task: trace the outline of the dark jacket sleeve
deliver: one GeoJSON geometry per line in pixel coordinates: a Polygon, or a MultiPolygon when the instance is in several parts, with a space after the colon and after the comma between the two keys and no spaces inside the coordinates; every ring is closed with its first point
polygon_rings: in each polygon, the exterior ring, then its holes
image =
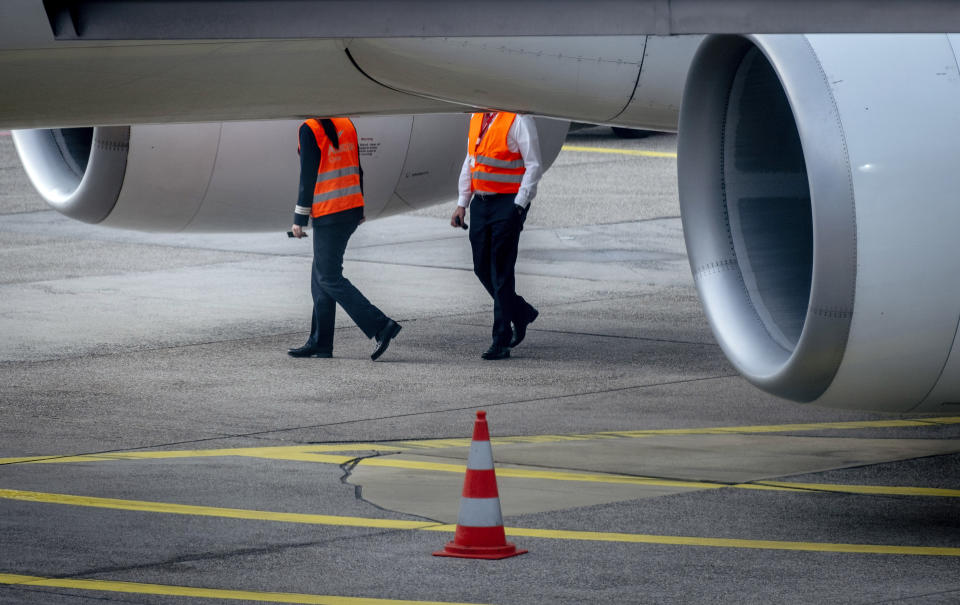
{"type": "Polygon", "coordinates": [[[294,217],[294,225],[306,226],[309,218],[313,200],[313,193],[315,188],[317,175],[321,159],[321,152],[317,144],[313,131],[304,123],[299,129],[300,151],[300,177],[297,207],[294,217]]]}

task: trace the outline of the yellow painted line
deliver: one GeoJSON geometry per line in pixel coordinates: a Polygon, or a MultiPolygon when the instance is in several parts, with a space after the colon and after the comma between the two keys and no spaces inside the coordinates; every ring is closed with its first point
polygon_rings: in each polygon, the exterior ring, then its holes
{"type": "Polygon", "coordinates": [[[425,522],[298,513],[276,512],[167,503],[81,496],[14,490],[0,489],[0,499],[131,511],[241,519],[246,520],[271,521],[306,524],[391,529],[418,529],[437,524],[425,522]]]}
{"type": "MultiPolygon", "coordinates": [[[[652,478],[623,475],[566,472],[560,471],[546,471],[501,467],[497,467],[496,474],[499,479],[504,477],[594,483],[671,487],[697,489],[717,489],[731,486],[725,484],[652,478]]],[[[467,467],[463,464],[437,463],[379,457],[362,459],[357,466],[364,466],[445,472],[464,474],[467,467]]],[[[742,484],[734,487],[749,489],[781,491],[797,491],[792,488],[779,486],[742,484]]]]}
{"type": "MultiPolygon", "coordinates": [[[[718,489],[725,488],[761,491],[826,491],[857,494],[918,496],[960,497],[960,490],[912,487],[798,483],[767,481],[751,483],[728,484],[664,479],[625,475],[547,471],[499,467],[496,471],[498,477],[657,487],[666,487],[686,489],[718,489]]],[[[65,462],[231,456],[239,456],[340,465],[356,459],[352,456],[307,453],[300,451],[308,448],[244,448],[217,450],[138,452],[97,456],[82,456],[52,460],[41,460],[40,462],[65,462]]],[[[455,473],[465,474],[466,464],[437,463],[385,457],[360,459],[358,466],[455,473]]],[[[360,446],[350,446],[347,450],[358,450],[360,446]]],[[[368,444],[359,444],[363,447],[378,447],[368,444]]]]}
{"type": "MultiPolygon", "coordinates": [[[[0,463],[14,461],[43,463],[94,462],[128,460],[236,456],[340,465],[355,460],[356,456],[331,454],[322,452],[344,452],[379,451],[399,452],[420,449],[469,447],[471,439],[443,439],[374,444],[364,443],[345,444],[191,450],[141,451],[65,457],[1,458],[0,463]]],[[[697,489],[717,489],[727,487],[735,489],[789,491],[810,490],[860,494],[950,497],[960,497],[960,490],[915,487],[812,484],[769,481],[728,485],[715,483],[661,479],[623,475],[501,468],[497,472],[500,477],[697,489]]],[[[737,434],[883,428],[917,427],[960,423],[960,416],[917,419],[693,428],[689,429],[661,429],[607,432],[588,434],[526,436],[492,438],[492,444],[543,443],[618,438],[641,438],[662,435],[737,434]]],[[[359,465],[377,467],[442,472],[465,473],[465,465],[416,461],[385,457],[360,459],[359,465]]]]}
{"type": "MultiPolygon", "coordinates": [[[[690,546],[820,552],[899,555],[960,557],[960,548],[831,543],[711,538],[579,531],[514,528],[505,528],[506,535],[513,537],[526,537],[548,539],[594,541],[690,546]]],[[[431,531],[435,528],[424,528],[431,531]]]]}
{"type": "MultiPolygon", "coordinates": [[[[491,444],[542,443],[551,443],[567,441],[580,441],[619,438],[642,438],[665,435],[681,435],[740,434],[786,432],[801,432],[825,430],[850,430],[872,428],[902,428],[960,424],[960,417],[934,417],[914,419],[785,424],[777,425],[756,425],[667,429],[651,429],[628,431],[609,431],[587,434],[519,436],[513,437],[491,437],[491,444]]],[[[435,449],[453,447],[469,447],[471,439],[448,439],[444,440],[415,440],[394,442],[389,445],[403,448],[426,449],[435,449]]]]}
{"type": "Polygon", "coordinates": [[[845,430],[871,428],[894,428],[927,427],[934,425],[948,425],[960,423],[960,417],[945,417],[941,418],[892,420],[815,423],[806,423],[775,425],[741,426],[680,429],[666,429],[604,432],[599,434],[616,435],[626,437],[644,437],[654,435],[688,435],[746,433],[794,432],[827,430],[845,430]]]}
{"type": "MultiPolygon", "coordinates": [[[[10,490],[0,490],[0,498],[14,500],[133,511],[286,522],[320,525],[381,528],[452,533],[456,525],[434,524],[412,521],[275,512],[174,504],[168,503],[125,500],[10,490]]],[[[566,530],[553,530],[507,527],[504,532],[510,536],[546,539],[693,546],[848,553],[960,557],[960,548],[780,541],[675,536],[566,530]]]]}
{"type": "MultiPolygon", "coordinates": [[[[470,438],[456,438],[452,439],[440,439],[418,440],[394,442],[403,446],[409,446],[426,449],[436,449],[460,447],[469,447],[471,440],[470,438]]],[[[515,437],[504,439],[517,439],[515,437]]]]}
{"type": "Polygon", "coordinates": [[[585,146],[564,145],[561,149],[565,151],[593,153],[615,154],[624,155],[663,158],[677,158],[676,153],[635,150],[612,148],[591,147],[585,146]]]}
{"type": "MultiPolygon", "coordinates": [[[[469,447],[471,442],[469,438],[458,439],[414,440],[374,444],[364,443],[271,447],[121,452],[74,456],[43,456],[0,458],[0,464],[19,463],[44,463],[99,462],[110,460],[170,459],[176,458],[238,456],[288,460],[319,461],[341,464],[354,458],[349,456],[323,456],[323,452],[393,451],[413,449],[431,449],[469,447]]],[[[642,438],[665,435],[751,434],[756,433],[795,432],[826,430],[849,430],[871,428],[902,428],[960,424],[960,417],[933,417],[915,419],[766,425],[613,431],[583,434],[495,437],[490,440],[493,445],[500,445],[524,443],[535,444],[623,438],[642,438]]]]}
{"type": "MultiPolygon", "coordinates": [[[[720,489],[724,488],[763,491],[825,491],[855,494],[916,496],[930,496],[960,498],[960,490],[935,488],[804,483],[769,481],[730,484],[707,482],[676,480],[613,474],[531,470],[497,466],[496,473],[498,478],[516,478],[594,483],[697,489],[720,489]]],[[[368,466],[465,474],[466,465],[416,461],[382,457],[359,460],[358,466],[368,466]]]]}
{"type": "MultiPolygon", "coordinates": [[[[53,464],[60,463],[93,462],[135,460],[238,456],[243,457],[255,457],[272,459],[303,460],[316,461],[311,458],[321,452],[330,452],[347,451],[351,452],[374,451],[396,451],[404,448],[397,446],[385,447],[381,445],[360,443],[347,444],[295,446],[280,446],[245,448],[231,448],[192,450],[167,450],[116,452],[73,456],[41,456],[10,458],[0,458],[0,464],[19,463],[53,464]]],[[[355,456],[339,456],[342,461],[352,460],[355,456]]]]}
{"type": "Polygon", "coordinates": [[[759,486],[768,486],[776,488],[788,488],[794,490],[812,490],[856,494],[881,495],[920,496],[960,498],[960,490],[954,489],[899,486],[852,485],[836,484],[801,483],[772,481],[764,481],[753,484],[759,486]]]}
{"type": "Polygon", "coordinates": [[[203,588],[183,586],[86,579],[62,579],[0,573],[0,584],[123,593],[134,594],[187,597],[213,599],[228,599],[244,601],[320,605],[468,605],[446,602],[399,600],[290,593],[203,588]]]}

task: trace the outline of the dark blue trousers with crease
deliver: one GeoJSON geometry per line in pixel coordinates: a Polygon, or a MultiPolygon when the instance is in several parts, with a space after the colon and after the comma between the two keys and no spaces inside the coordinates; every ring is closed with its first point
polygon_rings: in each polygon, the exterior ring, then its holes
{"type": "Polygon", "coordinates": [[[326,352],[332,352],[335,323],[336,304],[340,305],[368,338],[374,338],[387,323],[388,318],[361,293],[343,274],[343,258],[348,241],[359,224],[358,218],[342,222],[313,222],[313,241],[314,253],[311,284],[311,291],[314,303],[311,332],[307,344],[326,352]]]}
{"type": "Polygon", "coordinates": [[[514,194],[493,195],[474,195],[470,204],[470,216],[469,235],[473,256],[474,272],[494,301],[494,318],[492,332],[493,345],[508,346],[512,338],[512,322],[518,319],[528,319],[535,309],[515,292],[515,264],[517,259],[519,238],[527,212],[518,213],[514,194]]]}

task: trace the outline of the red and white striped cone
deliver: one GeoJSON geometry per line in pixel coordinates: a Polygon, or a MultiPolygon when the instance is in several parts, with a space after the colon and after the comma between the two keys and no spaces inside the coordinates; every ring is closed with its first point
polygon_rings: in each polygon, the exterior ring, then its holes
{"type": "Polygon", "coordinates": [[[499,559],[524,554],[528,550],[518,550],[515,545],[506,541],[494,468],[494,463],[485,411],[478,411],[469,454],[456,531],[454,540],[447,543],[444,550],[432,553],[439,556],[486,559],[499,559]]]}

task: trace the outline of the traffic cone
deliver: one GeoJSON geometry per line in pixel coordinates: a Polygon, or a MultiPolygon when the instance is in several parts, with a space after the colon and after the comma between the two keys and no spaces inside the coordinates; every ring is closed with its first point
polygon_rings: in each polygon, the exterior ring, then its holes
{"type": "Polygon", "coordinates": [[[506,541],[500,506],[489,434],[485,411],[478,411],[469,454],[456,531],[453,541],[448,542],[443,551],[433,552],[435,556],[487,559],[500,559],[526,553],[528,550],[518,550],[515,545],[506,541]]]}

